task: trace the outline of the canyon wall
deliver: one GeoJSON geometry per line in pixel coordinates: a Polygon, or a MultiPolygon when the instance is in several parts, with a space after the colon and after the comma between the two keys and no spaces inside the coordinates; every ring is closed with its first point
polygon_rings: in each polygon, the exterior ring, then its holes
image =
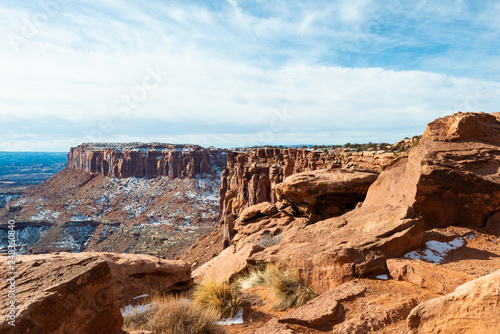
{"type": "Polygon", "coordinates": [[[287,177],[293,174],[321,169],[348,168],[373,169],[379,171],[391,163],[395,156],[393,152],[375,151],[353,152],[349,150],[339,149],[332,149],[316,150],[292,148],[285,149],[273,148],[259,148],[246,152],[228,152],[227,161],[227,167],[222,171],[220,190],[220,223],[226,226],[231,225],[241,211],[246,207],[267,201],[275,203],[277,199],[275,186],[280,183],[287,177]]]}
{"type": "Polygon", "coordinates": [[[217,170],[226,166],[226,151],[222,149],[204,148],[194,145],[139,144],[132,143],[130,144],[83,144],[71,149],[68,155],[67,167],[91,173],[96,173],[116,178],[139,177],[153,178],[159,176],[167,176],[171,178],[194,178],[198,175],[216,175],[217,170]]]}

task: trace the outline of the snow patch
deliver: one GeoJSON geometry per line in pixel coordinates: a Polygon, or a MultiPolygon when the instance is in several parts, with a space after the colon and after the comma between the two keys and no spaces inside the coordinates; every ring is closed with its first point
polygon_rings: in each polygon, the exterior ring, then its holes
{"type": "Polygon", "coordinates": [[[389,279],[387,274],[383,274],[381,275],[377,275],[376,278],[380,280],[387,280],[389,279]]]}
{"type": "Polygon", "coordinates": [[[465,245],[465,240],[461,237],[460,237],[448,242],[441,242],[433,240],[426,242],[426,248],[422,250],[418,250],[410,252],[404,255],[405,258],[415,259],[420,260],[424,260],[428,262],[433,262],[439,264],[442,262],[449,252],[465,245]]]}
{"type": "Polygon", "coordinates": [[[215,323],[218,325],[224,325],[224,326],[236,324],[242,324],[244,323],[243,316],[244,312],[243,308],[240,308],[233,318],[226,318],[222,319],[215,323]]]}

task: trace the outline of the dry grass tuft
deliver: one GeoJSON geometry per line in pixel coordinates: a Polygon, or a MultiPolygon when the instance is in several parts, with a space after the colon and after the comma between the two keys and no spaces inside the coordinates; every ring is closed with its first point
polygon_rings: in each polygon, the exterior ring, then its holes
{"type": "Polygon", "coordinates": [[[136,311],[124,315],[124,329],[129,331],[134,330],[147,330],[155,332],[157,334],[220,334],[225,332],[221,327],[214,324],[218,319],[216,315],[201,309],[190,301],[184,298],[169,296],[152,296],[149,301],[151,307],[144,312],[136,311]]]}
{"type": "Polygon", "coordinates": [[[283,270],[274,264],[270,264],[264,269],[253,269],[247,274],[237,279],[234,284],[238,289],[242,290],[258,286],[266,285],[272,290],[279,301],[272,307],[275,309],[285,310],[291,307],[300,307],[317,296],[303,281],[297,271],[283,270]]]}
{"type": "Polygon", "coordinates": [[[196,305],[202,309],[216,314],[220,319],[225,318],[231,318],[238,312],[242,305],[242,301],[237,297],[228,283],[224,282],[218,282],[215,280],[206,280],[196,287],[193,291],[193,298],[196,305]]]}
{"type": "Polygon", "coordinates": [[[272,264],[266,268],[266,284],[272,289],[279,301],[273,306],[274,309],[285,310],[291,307],[299,307],[305,304],[312,299],[316,297],[316,295],[303,281],[298,273],[289,270],[285,271],[281,269],[276,265],[272,264]]]}
{"type": "Polygon", "coordinates": [[[234,281],[233,286],[239,290],[243,290],[258,286],[266,285],[266,279],[265,270],[258,269],[254,268],[249,271],[246,275],[241,276],[234,281]]]}

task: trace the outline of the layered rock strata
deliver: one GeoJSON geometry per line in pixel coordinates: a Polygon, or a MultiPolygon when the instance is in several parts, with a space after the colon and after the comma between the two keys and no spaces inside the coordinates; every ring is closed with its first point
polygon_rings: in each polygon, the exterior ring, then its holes
{"type": "Polygon", "coordinates": [[[126,144],[106,144],[83,144],[71,149],[68,155],[67,167],[91,173],[95,173],[118,178],[135,177],[144,177],[151,178],[159,176],[167,176],[171,178],[193,178],[200,174],[215,175],[217,169],[225,168],[226,162],[226,151],[222,149],[206,148],[193,145],[145,144],[136,143],[126,144]]]}
{"type": "Polygon", "coordinates": [[[500,114],[472,113],[457,113],[429,123],[420,143],[401,157],[381,175],[368,192],[363,207],[373,207],[389,205],[398,206],[412,206],[418,215],[421,215],[426,225],[430,227],[445,227],[455,225],[465,225],[482,226],[486,224],[488,218],[500,210],[500,114]]]}

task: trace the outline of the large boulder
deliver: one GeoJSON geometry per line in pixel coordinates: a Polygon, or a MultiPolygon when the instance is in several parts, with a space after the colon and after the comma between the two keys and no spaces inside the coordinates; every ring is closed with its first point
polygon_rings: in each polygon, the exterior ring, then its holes
{"type": "MultiPolygon", "coordinates": [[[[120,333],[123,321],[120,311],[120,307],[139,295],[165,292],[189,288],[191,284],[191,266],[183,261],[170,261],[147,255],[100,253],[56,253],[40,255],[21,255],[16,257],[17,262],[15,266],[16,276],[15,284],[16,294],[15,327],[10,326],[7,319],[3,318],[0,324],[0,333],[116,333],[120,333]]],[[[11,300],[8,296],[10,284],[6,281],[11,276],[4,270],[0,275],[1,282],[6,282],[0,293],[1,298],[0,305],[6,311],[11,300]]],[[[7,256],[0,256],[0,265],[7,269],[7,256]]]]}
{"type": "Polygon", "coordinates": [[[307,217],[314,222],[320,220],[338,216],[355,208],[356,204],[363,201],[370,186],[378,177],[378,172],[366,170],[328,169],[323,169],[309,172],[305,172],[293,175],[287,178],[275,188],[278,200],[293,207],[298,212],[307,217]]]}
{"type": "Polygon", "coordinates": [[[401,206],[412,206],[418,214],[422,216],[426,226],[435,227],[445,227],[455,225],[465,225],[482,226],[493,213],[500,211],[500,159],[498,153],[500,149],[500,114],[472,113],[456,113],[456,114],[435,120],[428,125],[420,143],[404,154],[382,173],[369,190],[362,206],[367,207],[376,207],[388,205],[401,206]]]}
{"type": "Polygon", "coordinates": [[[427,288],[438,293],[444,294],[452,292],[459,286],[474,278],[466,274],[443,268],[436,264],[418,260],[406,259],[387,259],[387,266],[391,276],[395,279],[401,281],[406,281],[421,287],[427,288]]]}
{"type": "Polygon", "coordinates": [[[459,286],[454,292],[442,297],[423,302],[413,309],[407,319],[411,334],[430,333],[454,334],[469,333],[498,333],[500,329],[500,270],[490,274],[479,278],[459,286]]]}
{"type": "Polygon", "coordinates": [[[193,271],[193,278],[196,282],[200,282],[206,279],[214,279],[218,281],[228,281],[236,275],[245,270],[248,266],[248,260],[250,256],[263,249],[254,244],[248,244],[236,252],[233,247],[227,248],[214,258],[193,271]]]}
{"type": "MultiPolygon", "coordinates": [[[[99,334],[120,333],[123,322],[119,307],[115,300],[115,294],[111,283],[112,279],[111,270],[105,259],[95,255],[90,255],[79,257],[44,257],[18,256],[15,270],[17,274],[12,286],[15,290],[14,326],[10,325],[11,318],[2,317],[0,324],[0,333],[5,334],[30,333],[49,334],[66,333],[83,334],[94,333],[99,334]]],[[[9,310],[10,303],[13,299],[8,296],[11,291],[10,275],[3,269],[0,275],[2,286],[0,290],[0,305],[3,311],[9,310]]],[[[1,256],[0,261],[2,268],[7,268],[7,256],[1,256]]]]}
{"type": "Polygon", "coordinates": [[[339,217],[332,218],[309,225],[285,234],[279,244],[267,248],[249,257],[249,263],[277,262],[299,269],[305,281],[318,292],[326,291],[354,278],[371,274],[378,274],[387,272],[386,263],[387,258],[400,256],[408,251],[422,246],[424,239],[424,225],[409,207],[384,207],[374,211],[370,209],[358,208],[339,217]]]}
{"type": "Polygon", "coordinates": [[[334,320],[336,316],[339,303],[344,300],[358,295],[364,292],[367,287],[360,283],[352,282],[348,282],[320,295],[299,308],[293,309],[289,311],[283,316],[279,318],[278,322],[282,323],[295,324],[308,327],[318,327],[334,320]]]}

